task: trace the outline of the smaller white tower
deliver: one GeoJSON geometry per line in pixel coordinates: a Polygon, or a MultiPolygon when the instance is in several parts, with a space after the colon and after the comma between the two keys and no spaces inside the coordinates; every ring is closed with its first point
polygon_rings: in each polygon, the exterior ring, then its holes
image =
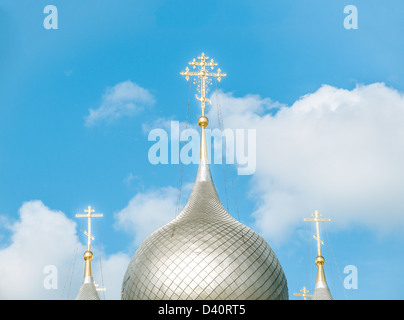
{"type": "Polygon", "coordinates": [[[91,205],[87,207],[89,208],[83,211],[88,213],[86,214],[76,214],[76,217],[88,218],[88,231],[84,231],[84,233],[87,237],[88,241],[87,242],[87,249],[84,254],[85,265],[84,276],[83,282],[81,287],[75,300],[100,300],[97,291],[93,278],[91,263],[91,261],[93,258],[93,254],[91,251],[91,240],[95,240],[91,232],[91,218],[96,217],[102,217],[102,214],[92,214],[95,210],[91,209],[91,205]]]}
{"type": "Polygon", "coordinates": [[[316,210],[314,214],[311,215],[315,218],[305,218],[304,221],[314,221],[316,224],[316,235],[313,235],[313,237],[317,242],[317,256],[315,260],[317,267],[317,275],[316,279],[315,288],[313,294],[312,300],[333,300],[329,289],[326,280],[324,270],[325,259],[321,254],[321,244],[325,243],[320,239],[319,228],[319,221],[331,221],[328,219],[320,218],[321,214],[316,210]]]}

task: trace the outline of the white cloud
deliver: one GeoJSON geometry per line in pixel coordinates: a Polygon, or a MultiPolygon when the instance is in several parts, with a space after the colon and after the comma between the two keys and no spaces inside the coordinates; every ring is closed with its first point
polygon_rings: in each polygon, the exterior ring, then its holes
{"type": "Polygon", "coordinates": [[[163,188],[136,194],[129,202],[126,207],[115,214],[116,224],[115,226],[129,233],[134,233],[134,245],[137,246],[151,233],[175,218],[178,193],[177,189],[171,187],[163,188]]]}
{"type": "Polygon", "coordinates": [[[121,291],[123,278],[128,266],[130,261],[130,257],[126,254],[119,252],[120,253],[113,254],[105,258],[103,257],[101,261],[101,266],[99,262],[96,260],[93,264],[94,279],[100,288],[102,285],[102,280],[105,288],[106,289],[105,293],[99,292],[100,299],[104,299],[104,294],[106,300],[120,300],[121,296],[121,291]],[[102,265],[102,278],[101,277],[101,267],[102,265]]]}
{"type": "Polygon", "coordinates": [[[144,107],[153,105],[155,100],[152,94],[148,90],[141,87],[137,84],[128,80],[117,84],[111,88],[107,88],[106,92],[104,93],[100,107],[96,109],[89,109],[89,114],[85,119],[85,126],[92,126],[102,122],[110,122],[115,120],[124,116],[130,116],[142,111],[144,107]]]}
{"type": "MultiPolygon", "coordinates": [[[[323,86],[315,92],[304,96],[288,107],[254,95],[238,98],[229,93],[219,92],[219,98],[225,127],[236,128],[255,128],[257,132],[257,162],[256,171],[251,181],[252,191],[257,202],[257,209],[252,213],[256,220],[256,227],[263,234],[274,239],[281,239],[295,230],[296,226],[317,209],[325,216],[332,218],[336,226],[349,227],[356,223],[370,227],[374,230],[384,232],[404,225],[404,198],[402,192],[404,185],[404,171],[402,167],[404,160],[404,95],[380,82],[369,85],[359,85],[352,90],[339,89],[328,85],[323,86]],[[279,108],[278,112],[274,115],[269,111],[273,107],[279,108]]],[[[216,117],[216,110],[211,109],[208,115],[209,119],[216,117]]],[[[213,106],[216,96],[212,94],[213,106]]]]}
{"type": "MultiPolygon", "coordinates": [[[[83,254],[86,249],[78,237],[76,231],[77,223],[67,217],[63,212],[49,209],[40,200],[25,202],[19,210],[19,219],[13,223],[8,222],[11,235],[8,246],[0,249],[0,299],[13,299],[24,300],[29,299],[42,300],[75,299],[83,280],[84,265],[83,254]],[[50,282],[58,286],[54,289],[47,287],[50,282]],[[54,281],[49,281],[50,276],[55,276],[54,281]],[[49,265],[52,269],[46,269],[49,265]]],[[[107,290],[105,294],[106,299],[120,299],[120,289],[125,271],[129,263],[130,257],[120,252],[107,256],[97,248],[93,246],[94,259],[92,264],[93,268],[94,280],[101,286],[103,278],[107,290]],[[102,264],[102,274],[100,269],[102,264]]],[[[99,297],[103,297],[101,292],[99,297]]]]}
{"type": "Polygon", "coordinates": [[[77,241],[76,224],[65,216],[62,212],[49,209],[40,201],[30,201],[23,204],[19,211],[19,220],[11,225],[11,244],[0,250],[0,299],[60,299],[63,282],[62,278],[67,274],[67,267],[71,260],[77,241]],[[44,268],[51,265],[57,267],[57,276],[58,290],[44,288],[44,281],[47,276],[44,272],[44,268]]]}

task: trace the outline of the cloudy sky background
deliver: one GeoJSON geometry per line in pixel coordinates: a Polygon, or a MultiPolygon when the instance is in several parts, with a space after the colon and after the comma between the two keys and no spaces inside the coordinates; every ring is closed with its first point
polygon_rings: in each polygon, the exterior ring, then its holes
{"type": "MultiPolygon", "coordinates": [[[[222,203],[232,215],[261,234],[276,252],[288,280],[290,298],[305,285],[312,293],[315,278],[313,226],[303,220],[317,210],[332,221],[322,225],[327,282],[335,299],[403,299],[402,286],[404,207],[404,124],[403,5],[400,1],[353,1],[349,2],[295,1],[270,2],[209,1],[202,7],[191,1],[120,1],[83,1],[57,2],[59,30],[46,30],[43,25],[45,1],[4,1],[0,6],[0,156],[0,299],[74,299],[82,282],[85,221],[74,217],[89,205],[105,215],[94,222],[95,237],[93,266],[95,282],[106,287],[105,299],[119,299],[123,275],[133,253],[146,236],[175,217],[181,168],[178,164],[152,165],[147,154],[155,142],[147,140],[150,130],[162,128],[170,135],[171,121],[179,121],[181,130],[186,122],[189,85],[179,74],[193,58],[204,52],[215,60],[228,76],[210,91],[212,106],[208,108],[209,128],[219,127],[217,108],[221,111],[225,129],[256,129],[256,169],[253,175],[237,175],[237,165],[211,165],[212,174],[222,203]],[[358,7],[359,29],[344,29],[344,7],[349,4],[358,7]],[[358,289],[344,289],[344,267],[354,265],[358,271],[358,289]],[[46,289],[47,266],[55,266],[57,271],[57,289],[46,289]]],[[[184,206],[196,173],[196,165],[184,165],[180,209],[184,206]]],[[[200,111],[196,99],[190,99],[189,126],[195,128],[200,111]]],[[[191,97],[196,93],[192,86],[191,97]]]]}

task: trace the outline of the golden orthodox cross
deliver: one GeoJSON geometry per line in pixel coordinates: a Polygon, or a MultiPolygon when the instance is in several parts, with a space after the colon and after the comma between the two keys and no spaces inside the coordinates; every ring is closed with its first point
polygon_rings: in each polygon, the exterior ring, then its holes
{"type": "Polygon", "coordinates": [[[307,297],[312,297],[312,295],[310,295],[306,294],[310,291],[309,290],[308,291],[304,285],[303,289],[302,289],[299,291],[303,293],[299,294],[300,293],[294,293],[295,296],[302,296],[304,299],[305,301],[307,297]]]}
{"type": "Polygon", "coordinates": [[[217,63],[212,59],[208,61],[206,60],[210,58],[203,53],[202,52],[201,56],[197,57],[198,61],[194,58],[189,64],[195,69],[196,65],[200,67],[199,71],[195,72],[190,72],[187,66],[185,70],[179,74],[186,76],[185,77],[188,82],[189,77],[195,76],[199,78],[198,89],[201,96],[196,95],[196,98],[201,102],[202,114],[203,118],[205,115],[205,102],[212,102],[206,97],[207,91],[207,84],[209,84],[210,78],[208,77],[216,77],[219,82],[221,81],[221,78],[227,76],[227,74],[221,72],[219,67],[216,72],[209,72],[205,67],[209,67],[213,70],[217,63]]]}
{"type": "Polygon", "coordinates": [[[88,218],[88,231],[84,231],[84,233],[87,237],[88,239],[87,246],[87,250],[90,251],[91,245],[91,239],[94,240],[94,238],[92,234],[91,233],[91,218],[100,217],[104,216],[101,214],[91,214],[96,211],[90,207],[92,206],[88,206],[88,208],[83,211],[88,213],[86,214],[76,214],[76,217],[81,217],[88,218]]]}
{"type": "Polygon", "coordinates": [[[314,214],[311,215],[315,217],[313,218],[304,218],[304,221],[314,221],[316,224],[316,237],[314,234],[313,237],[317,242],[317,250],[318,256],[321,256],[321,244],[325,244],[324,243],[320,238],[319,229],[319,221],[330,221],[330,219],[318,218],[322,215],[317,212],[317,209],[314,214]]]}

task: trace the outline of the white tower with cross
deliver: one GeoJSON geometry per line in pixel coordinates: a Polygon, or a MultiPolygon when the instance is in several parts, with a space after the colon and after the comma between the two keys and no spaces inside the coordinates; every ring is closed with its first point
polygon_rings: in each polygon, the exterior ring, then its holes
{"type": "Polygon", "coordinates": [[[317,266],[317,272],[315,288],[313,292],[313,296],[312,300],[333,300],[327,284],[325,276],[324,269],[325,260],[321,253],[321,246],[325,243],[320,239],[319,222],[331,221],[328,219],[320,218],[321,214],[316,210],[314,214],[311,215],[315,218],[305,218],[304,221],[315,222],[316,228],[316,235],[313,236],[317,243],[317,256],[315,259],[315,263],[317,266]]]}
{"type": "Polygon", "coordinates": [[[94,240],[94,236],[91,233],[91,218],[102,217],[102,214],[92,214],[96,211],[89,206],[84,212],[87,214],[76,214],[76,217],[83,218],[87,218],[88,224],[88,230],[83,232],[87,237],[87,249],[84,254],[85,266],[84,275],[84,279],[82,285],[76,298],[76,300],[99,300],[99,298],[96,287],[94,283],[91,262],[93,258],[93,254],[91,250],[91,240],[94,240]]]}

